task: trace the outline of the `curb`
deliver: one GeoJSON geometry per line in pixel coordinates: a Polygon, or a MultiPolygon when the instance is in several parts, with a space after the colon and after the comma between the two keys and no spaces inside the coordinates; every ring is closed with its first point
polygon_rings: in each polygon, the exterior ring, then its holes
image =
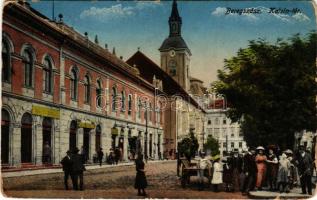
{"type": "MultiPolygon", "coordinates": [[[[54,168],[48,168],[42,169],[44,168],[38,169],[28,169],[24,170],[22,169],[19,171],[1,172],[1,177],[3,178],[7,178],[23,176],[37,175],[44,174],[61,173],[63,172],[61,167],[56,167],[54,168]]],[[[116,167],[125,166],[129,166],[134,165],[134,162],[126,162],[124,163],[120,163],[117,165],[108,165],[108,164],[100,166],[99,167],[99,164],[90,165],[92,164],[85,165],[85,166],[87,170],[100,169],[112,168],[116,167]]],[[[146,163],[163,163],[176,162],[176,160],[157,160],[153,161],[149,161],[146,163]]]]}

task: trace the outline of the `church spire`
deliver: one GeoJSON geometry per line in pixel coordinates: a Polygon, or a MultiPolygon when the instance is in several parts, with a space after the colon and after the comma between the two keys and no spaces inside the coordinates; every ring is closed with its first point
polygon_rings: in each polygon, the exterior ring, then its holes
{"type": "Polygon", "coordinates": [[[177,4],[176,0],[173,0],[171,15],[169,18],[170,34],[170,36],[179,36],[181,35],[181,31],[182,19],[179,14],[177,6],[177,4]]]}

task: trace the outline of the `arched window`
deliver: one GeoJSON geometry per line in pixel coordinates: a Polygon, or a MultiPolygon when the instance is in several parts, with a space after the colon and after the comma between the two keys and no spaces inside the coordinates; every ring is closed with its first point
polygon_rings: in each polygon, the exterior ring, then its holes
{"type": "Polygon", "coordinates": [[[33,83],[33,69],[34,61],[31,52],[29,50],[25,50],[23,54],[24,60],[24,80],[25,86],[30,87],[32,87],[33,83]]]}
{"type": "Polygon", "coordinates": [[[149,112],[149,120],[152,121],[152,103],[149,103],[149,110],[148,108],[149,112]]]}
{"type": "Polygon", "coordinates": [[[53,75],[52,68],[52,64],[49,58],[47,56],[44,61],[44,69],[43,67],[44,73],[44,91],[48,93],[52,93],[52,85],[53,75]]]}
{"type": "Polygon", "coordinates": [[[116,104],[117,92],[115,87],[113,87],[112,90],[112,111],[116,111],[116,104]]]}
{"type": "Polygon", "coordinates": [[[121,112],[124,112],[125,110],[125,93],[122,89],[121,96],[121,112]]]}
{"type": "Polygon", "coordinates": [[[177,72],[176,74],[176,62],[173,60],[172,59],[169,63],[169,72],[171,76],[176,76],[177,72]]]}
{"type": "Polygon", "coordinates": [[[2,81],[6,82],[10,82],[11,80],[11,54],[8,42],[6,40],[2,40],[2,81]]]}
{"type": "Polygon", "coordinates": [[[130,95],[132,94],[128,95],[128,115],[131,115],[132,109],[132,95],[130,95]]]}
{"type": "Polygon", "coordinates": [[[99,107],[103,106],[102,105],[102,88],[100,80],[97,80],[96,95],[96,105],[99,107]]]}
{"type": "Polygon", "coordinates": [[[71,99],[73,100],[77,100],[78,82],[78,77],[77,70],[74,66],[71,71],[71,81],[70,85],[71,99]]]}
{"type": "Polygon", "coordinates": [[[87,74],[84,78],[84,102],[86,103],[90,103],[90,80],[87,74]]]}
{"type": "Polygon", "coordinates": [[[140,98],[138,98],[138,99],[138,118],[141,118],[142,102],[140,98]]]}

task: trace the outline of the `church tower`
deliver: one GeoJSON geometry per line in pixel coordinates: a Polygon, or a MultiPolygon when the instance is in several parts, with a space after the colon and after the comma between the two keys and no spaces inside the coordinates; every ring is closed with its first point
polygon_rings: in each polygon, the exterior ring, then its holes
{"type": "Polygon", "coordinates": [[[187,91],[191,90],[190,89],[190,84],[189,80],[190,74],[190,70],[189,66],[191,53],[184,40],[181,35],[182,18],[180,16],[178,11],[177,4],[176,0],[173,0],[171,15],[170,15],[168,23],[169,23],[169,35],[164,41],[159,49],[161,58],[161,68],[166,72],[176,81],[187,91]]]}

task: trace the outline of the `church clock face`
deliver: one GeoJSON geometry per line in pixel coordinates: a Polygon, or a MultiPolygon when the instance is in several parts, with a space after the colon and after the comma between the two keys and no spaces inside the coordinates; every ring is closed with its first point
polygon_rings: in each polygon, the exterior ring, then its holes
{"type": "Polygon", "coordinates": [[[176,55],[176,52],[173,50],[170,50],[169,54],[172,58],[173,57],[176,55]]]}

